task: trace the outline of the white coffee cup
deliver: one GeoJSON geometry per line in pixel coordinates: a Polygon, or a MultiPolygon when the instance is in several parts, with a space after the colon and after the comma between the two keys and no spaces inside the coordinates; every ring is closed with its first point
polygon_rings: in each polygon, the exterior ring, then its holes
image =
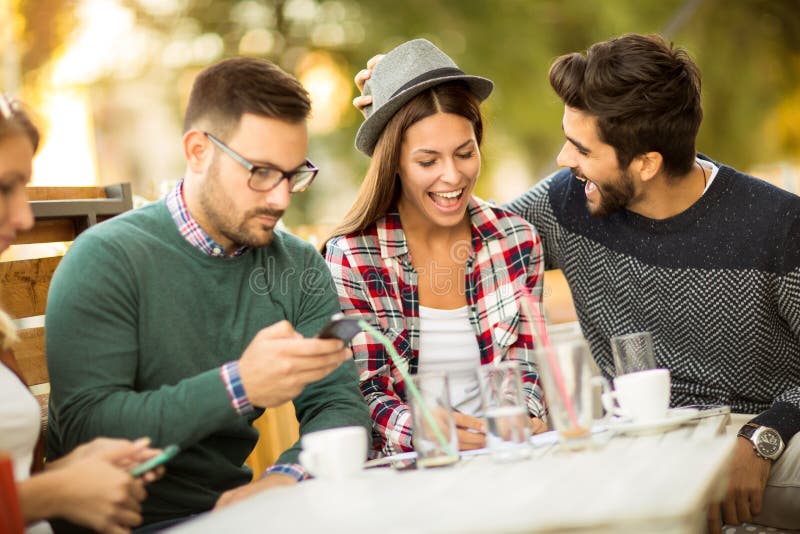
{"type": "Polygon", "coordinates": [[[606,410],[620,416],[629,417],[636,422],[648,422],[662,420],[666,417],[669,406],[671,381],[669,369],[651,369],[618,376],[613,380],[614,392],[603,394],[603,402],[606,410]],[[620,406],[613,405],[615,400],[620,406]]]}
{"type": "Polygon", "coordinates": [[[299,455],[299,460],[304,469],[317,478],[339,480],[357,475],[363,467],[367,454],[367,433],[363,427],[354,426],[327,429],[307,434],[301,438],[302,450],[299,455]]]}

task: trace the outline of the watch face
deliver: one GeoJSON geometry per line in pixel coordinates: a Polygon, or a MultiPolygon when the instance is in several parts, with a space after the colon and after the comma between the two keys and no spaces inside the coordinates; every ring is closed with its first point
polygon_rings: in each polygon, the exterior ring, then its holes
{"type": "Polygon", "coordinates": [[[780,452],[782,443],[780,436],[777,432],[771,429],[762,429],[757,439],[756,447],[759,453],[765,457],[772,458],[780,452]]]}

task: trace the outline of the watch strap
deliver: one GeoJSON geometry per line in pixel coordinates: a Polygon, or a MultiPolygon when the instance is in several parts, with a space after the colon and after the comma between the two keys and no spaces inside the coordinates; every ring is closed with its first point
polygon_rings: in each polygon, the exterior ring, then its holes
{"type": "Polygon", "coordinates": [[[740,428],[737,434],[739,436],[744,437],[751,440],[756,430],[761,426],[756,423],[748,422],[740,428]]]}

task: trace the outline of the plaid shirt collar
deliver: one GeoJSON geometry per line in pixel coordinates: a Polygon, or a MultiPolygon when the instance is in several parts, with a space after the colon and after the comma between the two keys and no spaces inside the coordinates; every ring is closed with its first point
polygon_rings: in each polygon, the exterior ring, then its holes
{"type": "MultiPolygon", "coordinates": [[[[184,199],[183,192],[183,184],[184,180],[182,177],[176,185],[168,194],[166,198],[166,205],[181,235],[193,246],[208,255],[218,257],[225,257],[224,247],[218,243],[208,234],[199,225],[189,212],[184,199]]],[[[230,256],[240,256],[248,250],[248,247],[243,246],[236,249],[230,256]]]]}
{"type": "MultiPolygon", "coordinates": [[[[387,258],[398,257],[408,254],[408,249],[400,218],[399,212],[395,210],[387,214],[376,222],[377,233],[382,257],[387,258]]],[[[479,242],[486,242],[495,239],[501,239],[504,235],[500,228],[500,224],[496,214],[488,203],[481,203],[471,196],[468,208],[473,236],[477,236],[479,242]]],[[[481,245],[475,242],[475,252],[479,251],[481,245]]]]}

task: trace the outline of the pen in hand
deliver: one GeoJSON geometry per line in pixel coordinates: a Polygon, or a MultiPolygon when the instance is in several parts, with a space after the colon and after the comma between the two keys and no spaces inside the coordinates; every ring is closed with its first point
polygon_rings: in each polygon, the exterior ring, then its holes
{"type": "Polygon", "coordinates": [[[466,414],[455,408],[452,408],[454,415],[454,420],[457,428],[471,433],[480,434],[485,434],[485,426],[483,420],[466,414]],[[476,427],[472,421],[476,421],[482,426],[476,427]]]}
{"type": "Polygon", "coordinates": [[[485,423],[482,419],[462,413],[456,409],[453,409],[453,416],[456,427],[460,450],[469,450],[482,448],[486,446],[486,427],[485,423]]]}

